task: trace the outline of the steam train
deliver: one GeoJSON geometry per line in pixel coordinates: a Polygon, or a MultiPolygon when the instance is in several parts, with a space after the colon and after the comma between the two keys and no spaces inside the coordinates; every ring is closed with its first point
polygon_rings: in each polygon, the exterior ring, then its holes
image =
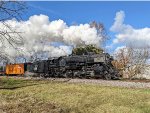
{"type": "Polygon", "coordinates": [[[108,53],[96,54],[89,52],[88,54],[84,55],[73,55],[56,58],[51,58],[48,60],[38,61],[33,63],[30,67],[30,72],[36,73],[44,77],[58,77],[75,78],[75,77],[82,78],[96,78],[111,79],[118,79],[119,77],[119,75],[117,71],[113,66],[111,62],[113,61],[113,59],[108,53]]]}
{"type": "Polygon", "coordinates": [[[21,72],[21,74],[24,74],[26,71],[43,77],[56,77],[75,78],[100,78],[108,80],[111,79],[118,79],[119,77],[118,71],[115,68],[112,64],[113,58],[107,53],[95,54],[91,52],[87,53],[89,54],[81,55],[75,55],[65,56],[54,58],[49,58],[48,60],[44,60],[38,61],[32,63],[18,64],[14,66],[10,65],[6,65],[6,69],[7,75],[11,74],[19,74],[19,72],[21,72]],[[16,67],[16,73],[15,72],[12,67],[16,67]],[[21,65],[23,66],[18,66],[21,65]],[[20,68],[20,71],[19,70],[20,68]]]}

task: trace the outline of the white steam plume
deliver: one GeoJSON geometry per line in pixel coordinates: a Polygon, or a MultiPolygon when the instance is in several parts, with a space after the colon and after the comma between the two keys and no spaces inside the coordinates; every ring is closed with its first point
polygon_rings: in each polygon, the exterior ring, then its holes
{"type": "MultiPolygon", "coordinates": [[[[29,57],[34,54],[37,53],[41,53],[46,52],[48,55],[48,57],[60,56],[70,54],[71,52],[71,48],[75,46],[91,44],[93,44],[97,46],[100,46],[102,37],[101,36],[97,34],[97,30],[95,28],[91,28],[89,24],[84,24],[69,26],[62,20],[49,21],[49,17],[41,14],[42,15],[35,15],[30,17],[29,20],[25,21],[18,21],[14,19],[5,21],[6,23],[10,25],[15,29],[20,32],[22,32],[21,36],[23,37],[24,45],[20,45],[16,48],[18,48],[25,52],[24,53],[25,56],[29,57]],[[56,44],[51,44],[54,43],[56,44]]],[[[19,55],[6,41],[3,45],[7,48],[3,48],[3,51],[9,55],[15,57],[17,57],[19,55]]],[[[2,27],[2,23],[0,23],[0,27],[2,27]]],[[[0,46],[2,45],[1,43],[0,46]]]]}

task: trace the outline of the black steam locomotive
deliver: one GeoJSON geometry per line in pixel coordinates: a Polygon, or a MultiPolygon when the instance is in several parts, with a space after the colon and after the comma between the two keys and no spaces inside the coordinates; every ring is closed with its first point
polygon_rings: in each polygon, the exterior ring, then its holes
{"type": "Polygon", "coordinates": [[[43,77],[59,77],[74,78],[78,77],[79,78],[100,78],[109,80],[110,79],[118,79],[119,77],[117,70],[115,69],[111,63],[113,60],[113,59],[108,53],[96,54],[89,52],[91,53],[89,53],[85,55],[73,55],[61,57],[55,58],[50,58],[49,60],[37,61],[33,63],[30,67],[30,72],[35,73],[43,77]]]}

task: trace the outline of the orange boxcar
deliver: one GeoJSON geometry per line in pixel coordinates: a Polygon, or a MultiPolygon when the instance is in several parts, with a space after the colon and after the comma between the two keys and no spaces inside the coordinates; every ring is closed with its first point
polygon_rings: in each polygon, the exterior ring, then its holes
{"type": "Polygon", "coordinates": [[[6,74],[9,75],[20,75],[24,74],[24,64],[9,64],[7,65],[6,66],[6,74]]]}

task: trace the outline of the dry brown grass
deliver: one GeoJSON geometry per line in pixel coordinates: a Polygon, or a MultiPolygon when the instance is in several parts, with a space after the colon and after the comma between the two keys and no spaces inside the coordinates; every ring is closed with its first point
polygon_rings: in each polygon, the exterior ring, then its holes
{"type": "Polygon", "coordinates": [[[106,87],[98,85],[84,84],[73,84],[58,82],[47,81],[27,80],[10,79],[2,78],[4,79],[0,81],[0,88],[1,86],[0,93],[0,101],[1,99],[0,106],[0,112],[17,113],[72,113],[149,113],[150,111],[150,90],[148,89],[132,89],[124,88],[110,87],[106,87]],[[12,88],[16,86],[16,85],[21,86],[18,88],[12,88]],[[5,88],[8,87],[10,88],[5,88]]]}

